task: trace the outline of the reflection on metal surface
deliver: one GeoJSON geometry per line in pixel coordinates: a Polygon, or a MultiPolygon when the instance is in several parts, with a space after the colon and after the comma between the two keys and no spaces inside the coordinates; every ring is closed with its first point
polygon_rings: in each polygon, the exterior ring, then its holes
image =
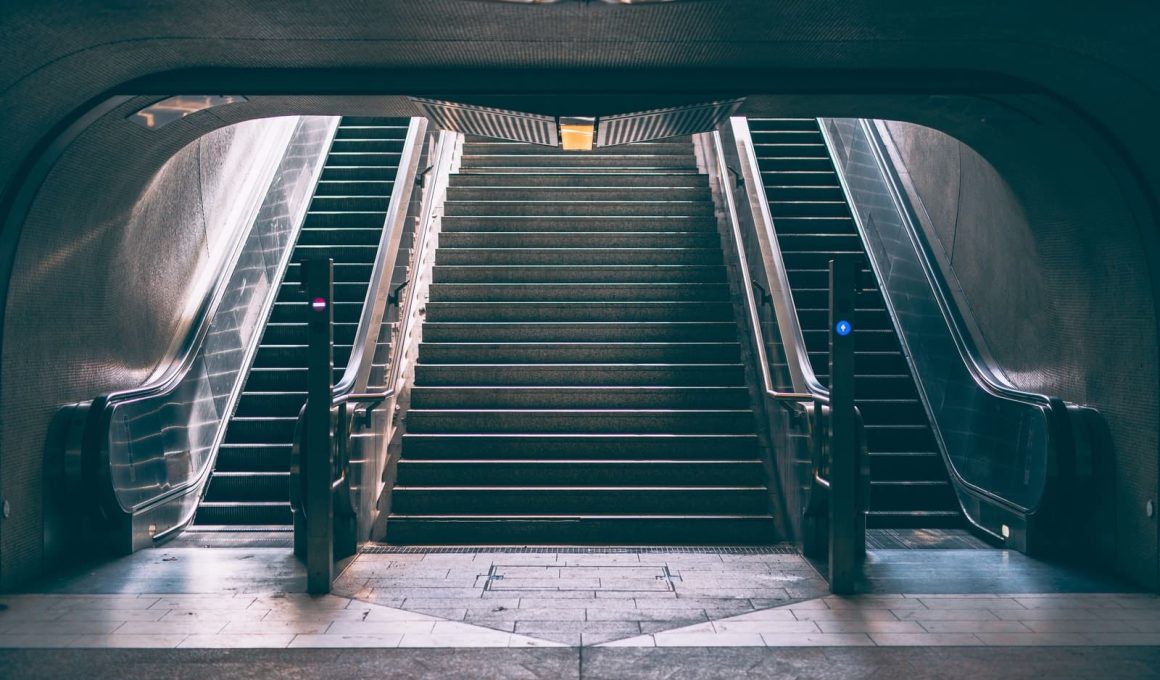
{"type": "Polygon", "coordinates": [[[219,284],[210,291],[174,368],[154,383],[132,390],[105,395],[95,400],[86,419],[83,449],[84,490],[105,499],[100,513],[112,520],[113,539],[120,550],[136,550],[190,522],[214,463],[217,449],[251,361],[260,332],[304,217],[337,119],[316,117],[299,119],[249,228],[244,230],[231,265],[227,265],[219,284]]]}
{"type": "Polygon", "coordinates": [[[696,105],[653,110],[601,117],[598,124],[597,147],[604,147],[712,131],[724,123],[741,104],[743,98],[696,105]]]}
{"type": "Polygon", "coordinates": [[[146,128],[156,130],[183,118],[193,113],[217,106],[248,101],[246,97],[238,95],[177,95],[155,103],[129,116],[128,120],[146,128]]]}
{"type": "Polygon", "coordinates": [[[964,510],[973,522],[1017,548],[1028,549],[1028,540],[1037,541],[1029,527],[1044,504],[1052,473],[1067,476],[1065,469],[1085,447],[1079,421],[1094,414],[1051,397],[1013,390],[993,376],[967,333],[920,231],[910,205],[902,193],[872,122],[858,119],[822,119],[822,127],[851,208],[929,415],[964,510]]]}
{"type": "Polygon", "coordinates": [[[442,101],[411,97],[411,101],[440,129],[468,134],[556,147],[559,143],[556,119],[550,116],[442,101]]]}

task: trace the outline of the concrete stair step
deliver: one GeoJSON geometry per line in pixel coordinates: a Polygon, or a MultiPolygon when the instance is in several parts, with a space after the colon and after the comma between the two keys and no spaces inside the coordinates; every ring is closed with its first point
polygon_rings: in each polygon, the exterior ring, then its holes
{"type": "Polygon", "coordinates": [[[480,231],[446,232],[440,235],[440,246],[448,248],[670,248],[720,248],[720,242],[717,233],[703,230],[690,232],[566,232],[560,231],[538,232],[484,232],[480,231]]]}
{"type": "Polygon", "coordinates": [[[452,186],[448,188],[447,199],[448,203],[464,201],[522,201],[526,200],[568,202],[601,201],[623,201],[627,202],[644,201],[654,202],[673,201],[711,201],[711,194],[707,180],[700,186],[627,186],[610,180],[603,186],[503,186],[452,186]]]}
{"type": "Polygon", "coordinates": [[[680,409],[700,408],[711,409],[744,409],[750,406],[748,390],[744,387],[695,386],[677,387],[558,387],[505,387],[489,386],[467,387],[438,387],[416,386],[411,391],[411,406],[416,409],[495,408],[549,409],[553,408],[680,409]]]}
{"type": "Polygon", "coordinates": [[[514,515],[504,516],[448,515],[411,516],[392,514],[387,521],[387,543],[399,545],[447,544],[452,545],[702,545],[724,546],[766,545],[776,542],[777,538],[772,520],[767,513],[751,515],[647,515],[639,516],[579,515],[514,515]]]}
{"type": "Polygon", "coordinates": [[[692,154],[604,154],[597,151],[584,154],[539,153],[531,152],[512,154],[493,153],[487,154],[477,154],[466,148],[462,157],[461,172],[498,172],[508,169],[522,170],[578,172],[588,169],[597,169],[603,173],[621,169],[633,172],[652,170],[666,172],[680,170],[697,173],[697,166],[692,154]]]}
{"type": "Polygon", "coordinates": [[[398,485],[409,486],[598,486],[623,485],[627,486],[688,485],[692,481],[701,486],[731,486],[758,487],[764,484],[764,472],[760,460],[643,461],[635,460],[591,461],[587,460],[483,460],[440,461],[404,460],[398,463],[398,485]]]}
{"type": "Polygon", "coordinates": [[[516,366],[499,364],[448,364],[436,365],[418,364],[415,369],[417,385],[444,386],[501,385],[524,386],[550,385],[571,386],[597,385],[618,386],[667,386],[700,385],[734,386],[744,384],[744,367],[738,364],[525,364],[516,366]]]}
{"type": "Polygon", "coordinates": [[[615,410],[603,408],[583,410],[443,409],[437,410],[412,408],[407,415],[408,433],[482,433],[643,433],[647,434],[724,433],[740,434],[754,431],[754,414],[748,409],[724,410],[615,410]]]}
{"type": "Polygon", "coordinates": [[[580,232],[584,233],[601,232],[703,232],[716,234],[716,223],[711,217],[700,215],[677,215],[647,216],[621,215],[463,215],[444,217],[442,221],[443,229],[446,233],[462,232],[580,232]]]}
{"type": "Polygon", "coordinates": [[[736,363],[740,361],[740,345],[735,342],[701,343],[523,343],[422,343],[419,350],[419,362],[426,364],[483,362],[488,363],[533,364],[556,363],[679,363],[690,362],[736,363]]]}
{"type": "Polygon", "coordinates": [[[723,264],[697,265],[680,264],[668,265],[467,265],[448,266],[436,264],[433,269],[433,280],[436,284],[443,283],[621,283],[725,283],[725,268],[723,264]]]}
{"type": "Polygon", "coordinates": [[[637,187],[662,189],[677,188],[704,188],[709,186],[708,176],[685,172],[675,173],[661,172],[653,173],[637,172],[633,173],[615,172],[606,172],[596,169],[575,173],[561,173],[547,174],[538,169],[530,169],[526,171],[514,171],[503,173],[462,172],[452,177],[450,189],[484,187],[488,188],[521,187],[539,188],[544,187],[637,187]]]}
{"type": "MultiPolygon", "coordinates": [[[[432,323],[445,322],[597,322],[620,321],[638,322],[657,321],[679,322],[684,321],[732,321],[732,307],[718,302],[690,301],[652,301],[648,302],[598,301],[551,302],[542,301],[522,302],[432,302],[427,304],[427,320],[432,323]]],[[[283,315],[287,318],[303,318],[308,311],[304,305],[296,305],[291,309],[297,316],[283,315]]],[[[357,320],[357,316],[349,315],[350,310],[344,310],[343,320],[357,320]]],[[[336,319],[340,311],[339,305],[335,305],[336,319]]],[[[354,310],[361,312],[361,307],[354,310]]]]}
{"type": "Polygon", "coordinates": [[[724,262],[720,248],[440,248],[437,258],[444,265],[574,265],[654,265],[695,264],[714,265],[724,262]]]}
{"type": "Polygon", "coordinates": [[[463,301],[517,302],[528,301],[599,301],[603,302],[622,301],[709,301],[725,303],[729,301],[729,289],[726,283],[606,283],[599,282],[558,284],[542,283],[527,284],[515,283],[461,283],[457,284],[437,283],[431,286],[430,298],[440,302],[463,301]]]}
{"type": "Polygon", "coordinates": [[[755,434],[601,434],[595,435],[521,434],[408,434],[403,435],[402,459],[420,460],[506,459],[531,458],[542,460],[576,459],[591,460],[620,460],[624,459],[663,460],[743,459],[757,457],[758,442],[755,434]]]}
{"type": "Polygon", "coordinates": [[[600,515],[651,514],[745,514],[754,515],[768,512],[768,490],[763,487],[538,487],[411,487],[395,486],[392,498],[392,513],[407,515],[442,514],[571,514],[600,515]]]}
{"type": "Polygon", "coordinates": [[[574,216],[605,216],[618,217],[641,216],[648,217],[713,216],[713,204],[704,201],[656,200],[543,200],[542,196],[534,200],[530,196],[524,200],[450,200],[446,202],[444,214],[448,216],[489,217],[516,216],[544,216],[551,217],[574,216]]]}
{"type": "Polygon", "coordinates": [[[482,342],[543,342],[566,343],[589,342],[727,342],[736,340],[736,325],[731,322],[694,322],[599,322],[589,323],[567,322],[539,323],[493,322],[482,323],[456,322],[424,323],[424,341],[433,343],[482,342]]]}

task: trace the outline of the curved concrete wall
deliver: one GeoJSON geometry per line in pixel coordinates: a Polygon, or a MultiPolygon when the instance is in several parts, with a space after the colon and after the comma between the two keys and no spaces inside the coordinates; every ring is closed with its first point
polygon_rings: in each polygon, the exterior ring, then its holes
{"type": "Polygon", "coordinates": [[[5,312],[0,391],[0,481],[12,512],[0,537],[4,583],[12,583],[40,570],[41,460],[49,422],[60,405],[139,385],[170,363],[177,345],[189,329],[193,312],[213,283],[213,276],[239,229],[247,228],[296,124],[297,117],[245,122],[214,131],[175,152],[152,176],[118,175],[115,151],[103,158],[92,157],[83,141],[67,153],[41,190],[46,196],[30,214],[19,244],[5,312]]]}
{"type": "Polygon", "coordinates": [[[968,329],[979,347],[988,354],[1000,378],[1016,388],[1051,395],[1100,410],[1109,427],[1114,449],[1101,460],[1113,477],[1112,496],[1103,498],[1112,526],[1104,526],[1105,550],[1124,572],[1138,577],[1131,564],[1155,559],[1156,542],[1143,506],[1155,496],[1160,425],[1160,376],[1156,360],[1159,350],[1152,283],[1141,236],[1115,221],[1122,218],[1100,166],[1084,164],[1080,151],[1063,139],[1048,162],[1064,170],[1058,184],[1013,172],[1014,185],[987,159],[955,138],[929,128],[901,122],[878,122],[923,229],[961,311],[973,325],[968,329]]]}

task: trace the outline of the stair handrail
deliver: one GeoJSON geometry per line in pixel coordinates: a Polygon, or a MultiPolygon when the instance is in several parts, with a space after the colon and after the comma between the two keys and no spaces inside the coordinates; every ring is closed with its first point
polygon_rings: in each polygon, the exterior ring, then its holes
{"type": "Polygon", "coordinates": [[[389,306],[389,290],[395,265],[404,233],[414,187],[421,171],[419,166],[429,121],[421,117],[412,117],[409,123],[386,214],[383,228],[367,291],[353,341],[351,354],[342,376],[333,388],[334,403],[373,401],[372,396],[365,393],[375,347],[389,306]]]}
{"type": "MultiPolygon", "coordinates": [[[[748,312],[755,321],[757,347],[761,356],[762,380],[766,386],[767,396],[781,402],[805,402],[810,399],[822,404],[829,404],[829,391],[814,373],[798,316],[776,231],[759,165],[748,123],[744,117],[734,115],[729,122],[740,165],[739,177],[749,201],[749,213],[752,217],[759,247],[766,265],[766,293],[773,302],[778,333],[781,337],[793,392],[782,392],[775,390],[766,355],[766,349],[760,331],[761,325],[751,289],[747,295],[748,312]]],[[[742,243],[735,204],[731,192],[727,199],[732,213],[731,217],[747,289],[754,285],[742,243]]],[[[720,161],[724,165],[724,155],[719,155],[720,161]]]]}
{"type": "Polygon", "coordinates": [[[740,173],[733,171],[726,163],[720,134],[713,133],[719,177],[739,176],[749,201],[759,242],[766,262],[767,279],[764,294],[771,298],[793,386],[793,391],[779,391],[774,386],[753,287],[759,284],[753,280],[745,253],[733,189],[727,181],[721,184],[733,238],[736,243],[743,283],[746,311],[750,318],[754,345],[758,356],[763,387],[766,397],[791,408],[803,401],[829,405],[829,391],[817,379],[809,360],[804,339],[775,232],[747,122],[744,117],[732,117],[729,122],[741,164],[740,173]]]}
{"type": "MultiPolygon", "coordinates": [[[[172,361],[143,386],[111,392],[62,408],[50,433],[49,466],[58,466],[64,478],[49,494],[72,506],[92,502],[100,511],[92,514],[92,521],[102,521],[117,533],[117,550],[132,551],[179,529],[191,520],[195,502],[185,504],[180,512],[165,512],[164,506],[205,489],[225,429],[224,424],[237,399],[244,381],[237,379],[216,414],[216,424],[206,463],[190,477],[175,484],[168,479],[156,482],[147,498],[127,502],[119,496],[113,469],[128,466],[112,459],[111,451],[115,410],[133,403],[155,400],[177,392],[195,367],[242,256],[266,205],[276,198],[273,194],[279,178],[296,176],[294,187],[278,187],[283,192],[292,191],[295,205],[287,217],[274,210],[265,219],[270,224],[288,224],[289,240],[273,266],[272,284],[255,318],[260,325],[272,310],[278,283],[286,270],[294,241],[305,219],[313,189],[317,184],[339,119],[301,117],[283,146],[281,163],[273,169],[265,190],[247,213],[248,226],[235,235],[214,274],[214,282],[199,305],[189,330],[181,341],[172,361]],[[164,515],[164,521],[149,520],[146,527],[135,527],[138,517],[150,513],[164,515]],[[310,151],[290,153],[296,145],[306,145],[310,151]]],[[[253,359],[261,334],[256,331],[242,349],[239,376],[253,359]]],[[[150,430],[157,442],[167,435],[159,426],[150,430]]],[[[189,422],[190,427],[207,426],[207,422],[189,422]]],[[[204,399],[202,394],[188,396],[204,399]]],[[[128,467],[135,465],[131,457],[128,467]]]]}
{"type": "MultiPolygon", "coordinates": [[[[414,248],[423,248],[440,203],[438,196],[447,186],[448,171],[453,163],[457,147],[454,133],[440,132],[428,167],[420,174],[413,174],[409,180],[412,185],[422,177],[432,176],[434,181],[424,198],[418,219],[414,248]]],[[[372,405],[393,398],[396,394],[398,381],[403,365],[403,351],[392,351],[385,388],[377,391],[367,391],[366,378],[371,368],[369,360],[363,360],[367,372],[361,376],[360,391],[340,390],[346,377],[335,388],[332,404],[337,406],[346,403],[372,405]]],[[[407,302],[396,301],[400,309],[414,309],[421,287],[407,283],[407,302]]],[[[412,331],[415,316],[408,314],[397,329],[391,333],[397,338],[406,338],[412,331]]],[[[392,269],[399,250],[396,246],[390,265],[392,269]]],[[[383,277],[383,287],[389,287],[391,277],[383,277]]],[[[374,327],[381,328],[382,314],[374,327]]],[[[377,334],[373,339],[372,345],[379,341],[377,334]]],[[[422,121],[426,125],[426,119],[416,118],[422,121]]]]}
{"type": "MultiPolygon", "coordinates": [[[[1042,418],[1046,449],[1043,474],[1059,477],[1062,487],[1055,502],[1063,510],[1078,507],[1070,497],[1081,471],[1091,474],[1097,441],[1103,430],[1102,417],[1098,411],[1051,396],[1018,389],[1003,382],[965,329],[966,323],[926,238],[918,227],[919,219],[905,191],[884,139],[871,120],[819,119],[819,126],[832,155],[838,152],[838,141],[828,124],[846,124],[851,133],[861,133],[866,139],[873,169],[878,173],[886,192],[886,199],[897,218],[962,363],[978,389],[995,400],[1025,405],[1028,412],[1042,418]]],[[[1035,551],[1041,543],[1039,538],[1031,537],[1035,544],[1028,545],[1027,525],[1048,499],[1041,494],[1034,507],[1024,505],[967,480],[955,464],[939,419],[933,410],[893,300],[884,286],[884,298],[888,312],[897,327],[907,361],[914,374],[923,405],[929,411],[932,428],[966,516],[979,529],[1017,548],[1035,551]],[[977,506],[981,501],[991,506],[986,521],[977,506]],[[1023,527],[1009,527],[1013,520],[1025,522],[1023,527]]],[[[868,237],[868,227],[854,200],[847,171],[835,156],[835,168],[859,232],[867,246],[868,259],[879,281],[886,281],[868,237]]],[[[1054,539],[1049,535],[1042,539],[1043,544],[1054,539]]]]}
{"type": "MultiPolygon", "coordinates": [[[[349,554],[366,535],[368,522],[359,508],[366,509],[365,497],[357,499],[352,487],[358,484],[352,477],[350,445],[355,429],[372,427],[374,415],[380,407],[393,412],[392,401],[396,398],[406,353],[405,346],[414,331],[422,287],[413,280],[420,272],[412,271],[406,284],[407,294],[405,303],[398,299],[402,286],[390,293],[391,276],[398,258],[398,247],[391,255],[380,258],[383,271],[379,286],[379,303],[385,307],[388,299],[405,311],[400,321],[390,324],[390,336],[382,338],[383,316],[379,315],[377,323],[367,328],[367,346],[362,360],[366,367],[359,382],[360,390],[347,389],[339,394],[332,388],[328,439],[334,456],[331,468],[331,486],[335,495],[335,513],[354,518],[355,531],[335,540],[335,554],[349,554]],[[378,349],[390,342],[383,390],[368,390],[367,385],[378,349]]],[[[403,226],[409,218],[415,220],[412,261],[417,269],[426,251],[433,225],[437,220],[462,135],[441,131],[435,134],[434,147],[427,159],[427,168],[419,170],[423,147],[433,135],[427,132],[427,121],[420,118],[421,124],[413,126],[416,153],[407,173],[397,180],[412,186],[422,183],[423,193],[417,207],[411,198],[399,202],[403,226]]],[[[305,487],[310,481],[300,474],[300,462],[308,453],[304,445],[309,432],[308,417],[309,399],[299,412],[293,438],[290,493],[292,510],[301,518],[307,515],[305,487]]],[[[381,458],[387,453],[385,444],[371,465],[385,463],[381,458]]],[[[296,541],[301,528],[296,518],[296,541]]],[[[305,553],[300,548],[296,542],[296,552],[305,553]]],[[[382,442],[388,442],[389,437],[383,435],[382,442]]],[[[387,428],[393,420],[388,415],[387,428]]]]}

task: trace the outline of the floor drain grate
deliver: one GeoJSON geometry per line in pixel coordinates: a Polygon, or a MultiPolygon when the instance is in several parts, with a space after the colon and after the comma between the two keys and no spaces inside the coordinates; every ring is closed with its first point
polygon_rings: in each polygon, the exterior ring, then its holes
{"type": "Polygon", "coordinates": [[[756,555],[784,554],[789,555],[800,554],[795,545],[781,545],[750,547],[676,546],[671,547],[657,546],[635,547],[603,546],[565,546],[559,547],[547,546],[397,546],[374,544],[363,546],[360,552],[364,554],[469,554],[488,553],[511,554],[652,554],[662,553],[683,554],[756,555]]]}

